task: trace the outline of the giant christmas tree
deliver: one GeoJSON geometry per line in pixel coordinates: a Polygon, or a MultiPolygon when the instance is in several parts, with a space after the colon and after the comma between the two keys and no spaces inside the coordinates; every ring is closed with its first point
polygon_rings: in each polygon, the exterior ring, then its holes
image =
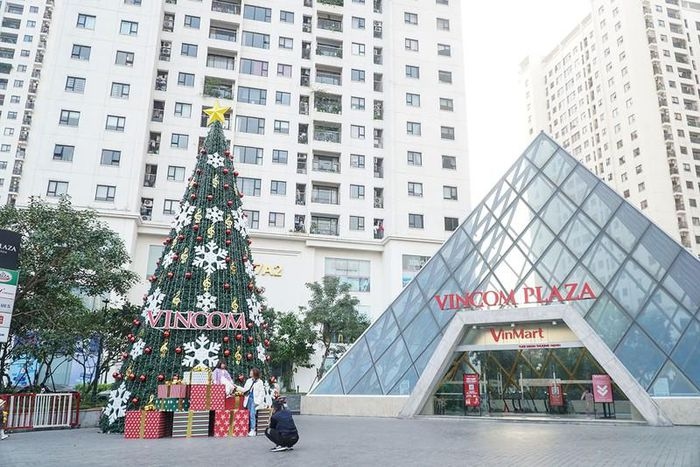
{"type": "Polygon", "coordinates": [[[263,306],[262,290],[256,285],[245,216],[242,210],[241,194],[236,185],[237,175],[222,127],[226,107],[217,106],[207,110],[209,131],[184,195],[154,275],[149,278],[151,285],[143,305],[141,317],[135,319],[128,352],[124,352],[121,370],[113,374],[115,381],[101,423],[104,431],[123,432],[125,411],[141,409],[157,391],[157,385],[178,376],[196,366],[213,367],[225,360],[231,375],[241,385],[252,367],[260,368],[264,377],[268,377],[268,362],[269,330],[262,314],[263,306]]]}

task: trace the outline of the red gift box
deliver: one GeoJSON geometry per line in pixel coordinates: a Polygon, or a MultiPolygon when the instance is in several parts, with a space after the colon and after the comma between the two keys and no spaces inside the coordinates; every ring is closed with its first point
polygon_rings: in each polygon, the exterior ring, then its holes
{"type": "Polygon", "coordinates": [[[127,411],[125,419],[125,438],[130,439],[155,439],[164,437],[166,430],[166,416],[165,412],[153,411],[127,411]]]}
{"type": "Polygon", "coordinates": [[[214,437],[226,437],[230,436],[239,437],[244,437],[248,435],[249,429],[249,411],[244,409],[242,410],[230,410],[216,411],[215,414],[214,437]]]}
{"type": "Polygon", "coordinates": [[[250,415],[247,409],[234,410],[234,417],[233,426],[231,432],[234,437],[247,437],[250,430],[250,415]]]}
{"type": "Polygon", "coordinates": [[[172,398],[187,398],[189,386],[182,384],[160,384],[157,388],[157,396],[159,399],[172,398]]]}
{"type": "Polygon", "coordinates": [[[225,398],[225,410],[237,410],[244,409],[244,395],[236,395],[225,398]]]}
{"type": "Polygon", "coordinates": [[[213,384],[214,385],[203,384],[199,385],[190,385],[190,410],[196,411],[217,410],[225,410],[225,386],[213,384]]]}

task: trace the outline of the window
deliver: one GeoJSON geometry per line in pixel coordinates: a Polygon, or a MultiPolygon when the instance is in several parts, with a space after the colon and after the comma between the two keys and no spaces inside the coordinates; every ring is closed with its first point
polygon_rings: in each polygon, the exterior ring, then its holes
{"type": "Polygon", "coordinates": [[[201,21],[200,17],[195,16],[185,15],[184,22],[184,26],[190,28],[196,29],[200,29],[200,25],[201,21]]]}
{"type": "Polygon", "coordinates": [[[134,53],[130,52],[122,51],[117,51],[116,55],[115,64],[120,65],[132,67],[134,63],[134,53]]]}
{"type": "Polygon", "coordinates": [[[277,76],[282,77],[291,77],[292,75],[292,67],[291,65],[283,64],[278,64],[277,69],[277,76]]]}
{"type": "Polygon", "coordinates": [[[56,144],[54,148],[53,155],[53,160],[71,162],[73,158],[75,147],[73,146],[58,144],[56,144]]]}
{"type": "Polygon", "coordinates": [[[246,59],[242,58],[240,61],[240,73],[245,74],[268,77],[268,62],[256,60],[246,59]]]}
{"type": "Polygon", "coordinates": [[[648,204],[647,200],[642,200],[640,203],[640,207],[642,210],[648,208],[648,204]]]}
{"type": "Polygon", "coordinates": [[[234,156],[235,160],[240,161],[241,163],[261,165],[263,162],[263,148],[252,147],[235,145],[233,149],[234,156]]]}
{"type": "Polygon", "coordinates": [[[236,118],[236,130],[243,133],[261,134],[265,134],[265,119],[261,118],[238,115],[236,118]]]}
{"type": "Polygon", "coordinates": [[[281,12],[280,10],[280,22],[293,24],[294,22],[294,13],[290,11],[286,11],[282,10],[281,12]]]}
{"type": "Polygon", "coordinates": [[[443,199],[448,200],[456,200],[458,199],[457,192],[457,187],[451,186],[443,186],[443,199]]]}
{"type": "Polygon", "coordinates": [[[261,196],[261,180],[259,179],[244,177],[238,177],[238,185],[239,189],[244,195],[249,196],[261,196]]]}
{"type": "Polygon", "coordinates": [[[455,132],[454,127],[451,127],[441,126],[441,139],[454,140],[455,138],[455,132]]]}
{"type": "Polygon", "coordinates": [[[422,153],[420,152],[412,151],[408,151],[407,154],[407,161],[408,165],[413,166],[422,166],[422,153]]]}
{"type": "Polygon", "coordinates": [[[123,132],[125,128],[125,117],[120,116],[108,115],[106,121],[105,129],[108,130],[120,132],[123,132]]]}
{"type": "Polygon", "coordinates": [[[340,203],[338,202],[339,196],[339,191],[337,186],[313,185],[312,189],[312,193],[311,200],[313,203],[326,204],[331,204],[336,205],[340,203]]]}
{"type": "Polygon", "coordinates": [[[268,34],[256,33],[258,32],[243,31],[242,39],[242,45],[250,47],[265,49],[269,49],[270,45],[270,37],[268,34]]]}
{"type": "Polygon", "coordinates": [[[168,166],[167,175],[167,181],[174,181],[181,182],[185,180],[185,167],[177,166],[168,166]]]}
{"type": "Polygon", "coordinates": [[[91,15],[79,14],[77,19],[76,28],[94,30],[95,28],[96,17],[91,15]]]}
{"type": "Polygon", "coordinates": [[[643,182],[638,184],[638,192],[641,192],[645,190],[645,183],[643,182]]]}
{"type": "Polygon", "coordinates": [[[195,75],[190,73],[179,72],[178,77],[178,85],[190,87],[194,86],[195,75]]]}
{"type": "Polygon", "coordinates": [[[421,135],[421,123],[417,122],[407,122],[406,126],[406,130],[408,135],[419,136],[421,135]]]}
{"type": "Polygon", "coordinates": [[[418,23],[418,15],[414,13],[405,12],[404,15],[404,21],[406,24],[417,25],[418,23]]]}
{"type": "Polygon", "coordinates": [[[365,127],[363,126],[355,125],[351,125],[351,138],[356,139],[365,139],[365,127]]]}
{"type": "Polygon", "coordinates": [[[284,181],[272,180],[271,183],[270,194],[275,195],[286,195],[286,182],[284,181]]]}
{"type": "Polygon", "coordinates": [[[421,214],[409,214],[409,228],[419,229],[423,229],[424,227],[424,222],[423,215],[421,214]]]}
{"type": "Polygon", "coordinates": [[[289,130],[290,126],[289,121],[274,120],[274,133],[285,134],[289,134],[289,130]]]}
{"type": "Polygon", "coordinates": [[[635,171],[637,175],[638,174],[642,173],[642,165],[638,165],[635,167],[635,171]]]}
{"type": "MultiPolygon", "coordinates": [[[[11,145],[9,144],[0,144],[0,152],[10,152],[11,148],[11,145]]],[[[3,160],[6,169],[6,164],[8,164],[4,161],[3,160]]]]}
{"type": "Polygon", "coordinates": [[[194,44],[184,43],[181,46],[181,55],[186,56],[192,57],[196,57],[198,52],[198,46],[194,44]]]}
{"type": "Polygon", "coordinates": [[[291,94],[287,92],[278,91],[277,90],[276,95],[275,103],[281,105],[285,105],[289,106],[291,103],[291,94]]]}
{"type": "Polygon", "coordinates": [[[423,195],[423,188],[422,183],[414,182],[408,182],[408,195],[411,196],[422,197],[423,195]]]}
{"type": "Polygon", "coordinates": [[[419,68],[418,66],[406,65],[405,67],[405,71],[406,77],[418,79],[420,76],[419,68]]]}
{"type": "Polygon", "coordinates": [[[266,105],[266,99],[267,91],[264,89],[245,87],[238,87],[238,94],[237,98],[239,102],[260,105],[266,105]]]}
{"type": "Polygon", "coordinates": [[[438,18],[436,20],[438,30],[449,31],[450,29],[450,24],[448,19],[438,18]]]}
{"type": "Polygon", "coordinates": [[[694,199],[690,198],[689,201],[689,206],[692,207],[697,207],[697,201],[694,199]]]}
{"type": "Polygon", "coordinates": [[[405,49],[409,51],[419,52],[419,44],[418,40],[406,38],[405,41],[405,49]]]}
{"type": "Polygon", "coordinates": [[[274,149],[272,155],[272,162],[278,164],[287,164],[288,162],[288,152],[289,151],[285,150],[274,149]]]}
{"type": "Polygon", "coordinates": [[[173,133],[171,136],[171,148],[187,149],[189,136],[185,134],[181,134],[173,133]]]}
{"type": "Polygon", "coordinates": [[[363,70],[355,69],[351,69],[351,80],[357,82],[365,82],[365,71],[363,70]]]}
{"type": "Polygon", "coordinates": [[[351,51],[353,55],[360,56],[365,56],[366,52],[366,49],[365,44],[352,42],[351,47],[351,51]]]}
{"type": "Polygon", "coordinates": [[[136,22],[122,20],[120,24],[120,34],[124,35],[135,36],[138,34],[138,23],[136,22]]]}
{"type": "Polygon", "coordinates": [[[365,229],[365,221],[364,217],[356,216],[350,216],[349,219],[349,229],[352,231],[364,231],[365,229]]]}
{"type": "Polygon", "coordinates": [[[453,231],[457,229],[459,225],[459,221],[458,218],[449,217],[445,217],[444,220],[444,227],[445,231],[453,231]]]}
{"type": "Polygon", "coordinates": [[[442,168],[445,169],[456,170],[456,157],[452,156],[443,155],[442,158],[442,168]]]}
{"type": "Polygon", "coordinates": [[[269,212],[269,219],[268,223],[269,227],[280,228],[284,228],[285,222],[285,217],[284,213],[274,212],[269,212]]]}
{"type": "Polygon", "coordinates": [[[110,166],[119,166],[121,157],[121,151],[109,149],[102,149],[101,153],[100,164],[110,166]]]}
{"type": "Polygon", "coordinates": [[[365,99],[360,97],[351,97],[351,108],[354,110],[365,110],[365,99]]]}
{"type": "Polygon", "coordinates": [[[82,94],[84,91],[86,80],[85,78],[81,78],[72,76],[68,76],[66,80],[65,91],[70,92],[78,93],[82,94]]]}
{"type": "Polygon", "coordinates": [[[370,261],[362,260],[345,259],[337,258],[325,258],[325,275],[329,276],[338,277],[342,283],[350,284],[350,292],[370,292],[370,261]]]}
{"type": "Polygon", "coordinates": [[[59,121],[59,125],[69,126],[76,127],[79,125],[80,116],[80,112],[68,110],[61,110],[59,121]]]}
{"type": "Polygon", "coordinates": [[[289,50],[293,49],[293,39],[288,37],[284,37],[280,36],[278,40],[278,47],[282,49],[289,49],[289,50]]]}
{"type": "Polygon", "coordinates": [[[350,187],[350,198],[353,199],[365,199],[365,186],[361,185],[357,185],[351,184],[350,187]]]}
{"type": "Polygon", "coordinates": [[[10,127],[5,127],[4,130],[3,134],[6,136],[10,136],[14,135],[15,129],[10,127]]]}
{"type": "Polygon", "coordinates": [[[437,47],[437,52],[439,56],[451,56],[451,46],[447,44],[438,44],[437,47]]]}
{"type": "Polygon", "coordinates": [[[441,70],[440,69],[438,73],[439,75],[439,81],[443,83],[452,83],[452,72],[441,70]]]}
{"type": "Polygon", "coordinates": [[[67,194],[68,182],[49,180],[48,184],[46,196],[51,197],[59,197],[67,194]]]}
{"type": "Polygon", "coordinates": [[[439,103],[440,101],[440,109],[443,110],[450,111],[454,111],[454,106],[453,99],[447,98],[440,98],[439,103]]]}
{"type": "Polygon", "coordinates": [[[179,202],[178,200],[170,199],[165,199],[164,201],[163,210],[163,214],[166,215],[175,215],[178,210],[179,202]]]}
{"type": "Polygon", "coordinates": [[[267,22],[271,22],[271,9],[252,5],[245,5],[243,15],[244,18],[258,21],[267,22]]]}
{"type": "Polygon", "coordinates": [[[420,107],[420,95],[418,94],[410,93],[406,93],[406,104],[407,106],[420,107]]]}
{"type": "Polygon", "coordinates": [[[129,84],[113,82],[112,84],[110,96],[117,98],[128,99],[130,92],[130,86],[129,84]]]}
{"type": "Polygon", "coordinates": [[[351,154],[350,159],[350,166],[354,168],[365,168],[365,155],[351,154]]]}
{"type": "Polygon", "coordinates": [[[96,189],[95,200],[98,201],[104,201],[113,202],[115,197],[116,191],[116,186],[104,185],[97,185],[96,189]]]}
{"type": "Polygon", "coordinates": [[[365,29],[366,25],[365,18],[359,17],[352,17],[352,28],[355,29],[365,29]]]}
{"type": "Polygon", "coordinates": [[[79,60],[85,60],[85,61],[89,60],[91,51],[91,47],[87,46],[74,44],[72,47],[71,58],[79,60]]]}
{"type": "Polygon", "coordinates": [[[259,211],[244,210],[243,212],[246,219],[247,224],[249,228],[254,229],[259,229],[259,211]]]}

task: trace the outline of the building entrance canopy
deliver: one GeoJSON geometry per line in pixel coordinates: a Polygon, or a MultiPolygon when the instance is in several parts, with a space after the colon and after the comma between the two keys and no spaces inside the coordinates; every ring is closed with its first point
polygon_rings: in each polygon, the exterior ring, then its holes
{"type": "Polygon", "coordinates": [[[380,317],[324,377],[311,394],[410,395],[455,315],[532,306],[546,307],[550,304],[567,304],[589,327],[639,386],[651,396],[700,396],[700,261],[544,134],[539,135],[512,167],[380,317]]]}

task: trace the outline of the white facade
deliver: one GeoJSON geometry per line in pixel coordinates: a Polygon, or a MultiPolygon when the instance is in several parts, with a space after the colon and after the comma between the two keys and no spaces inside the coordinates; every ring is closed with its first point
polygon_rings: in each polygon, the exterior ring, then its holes
{"type": "Polygon", "coordinates": [[[134,270],[144,279],[129,298],[137,303],[146,289],[146,274],[153,269],[206,131],[200,112],[218,100],[232,107],[227,135],[231,140],[252,233],[254,254],[269,305],[283,311],[295,310],[309,299],[304,284],[330,274],[347,276],[365,312],[376,318],[402,287],[402,276],[409,278],[414,265],[434,253],[465,213],[469,204],[465,122],[464,71],[459,1],[283,0],[274,2],[169,0],[165,2],[110,0],[92,4],[77,0],[66,0],[56,4],[19,192],[19,204],[36,195],[51,199],[66,192],[75,205],[93,208],[123,237],[132,254],[134,270]],[[69,77],[85,79],[77,89],[69,77]]]}
{"type": "Polygon", "coordinates": [[[530,135],[543,129],[582,162],[689,249],[700,254],[700,117],[698,77],[696,63],[700,57],[700,3],[685,1],[592,0],[590,14],[543,59],[528,58],[521,65],[530,135]]]}

